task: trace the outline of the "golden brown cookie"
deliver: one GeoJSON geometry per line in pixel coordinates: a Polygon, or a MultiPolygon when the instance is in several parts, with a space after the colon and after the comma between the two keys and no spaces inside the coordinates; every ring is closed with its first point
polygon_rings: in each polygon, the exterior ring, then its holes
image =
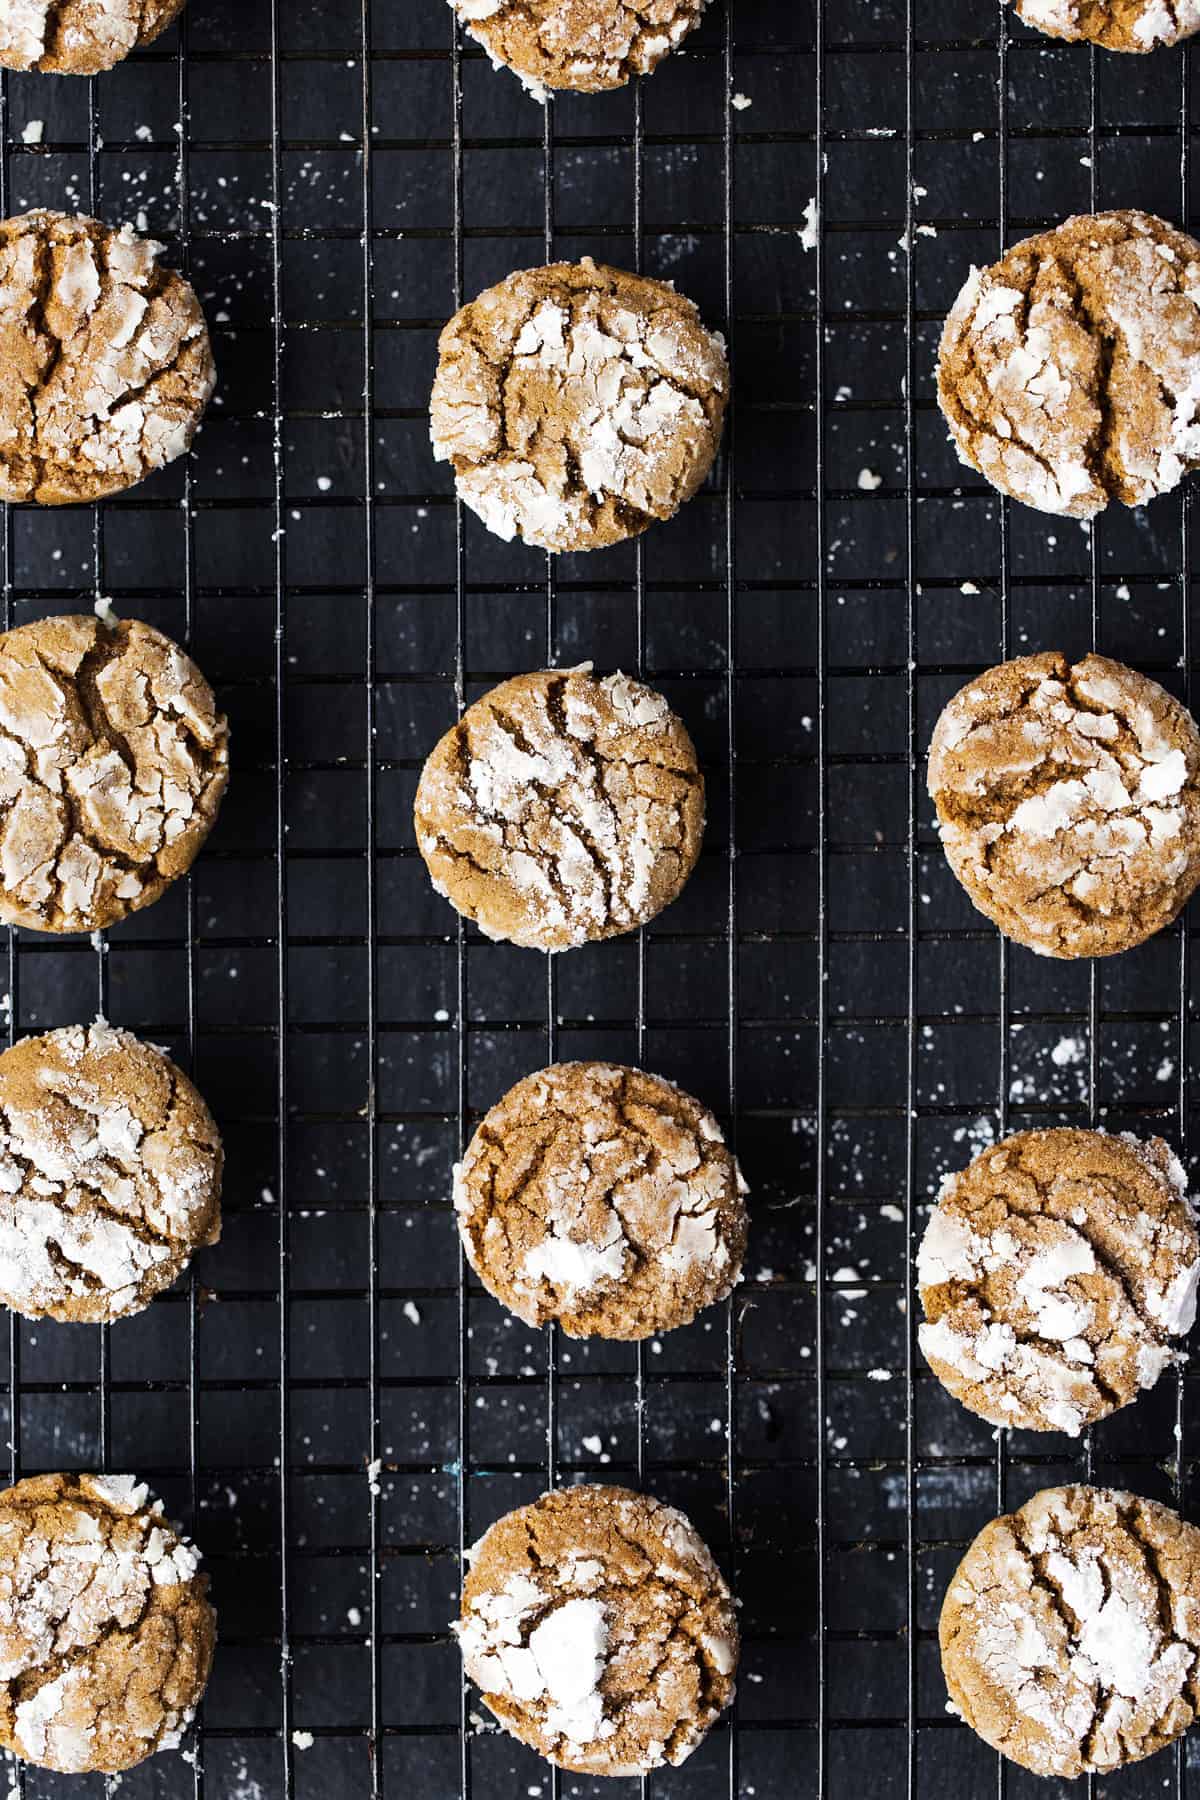
{"type": "Polygon", "coordinates": [[[1070,1485],[1038,1493],[1016,1512],[991,1521],[975,1539],[950,1584],[939,1621],[943,1674],[956,1710],[991,1747],[1038,1775],[1072,1779],[1086,1772],[1108,1772],[1146,1757],[1176,1739],[1196,1718],[1200,1689],[1200,1531],[1160,1504],[1128,1493],[1070,1485]]]}
{"type": "Polygon", "coordinates": [[[1078,1129],[1019,1132],[977,1156],[967,1169],[946,1179],[918,1252],[917,1272],[925,1320],[918,1332],[920,1347],[940,1381],[969,1409],[995,1425],[1072,1434],[1128,1404],[1178,1357],[1170,1341],[1189,1332],[1195,1319],[1200,1246],[1183,1168],[1163,1141],[1078,1129]]]}
{"type": "Polygon", "coordinates": [[[595,93],[625,85],[633,76],[650,72],[698,23],[707,0],[449,0],[457,16],[487,51],[494,64],[511,68],[536,98],[545,99],[547,90],[566,89],[595,93]]]}
{"type": "Polygon", "coordinates": [[[712,1113],[673,1084],[637,1069],[599,1063],[561,1063],[523,1078],[485,1115],[454,1174],[454,1202],[466,1254],[487,1289],[531,1326],[557,1321],[569,1335],[636,1340],[689,1323],[700,1309],[728,1296],[739,1275],[747,1238],[746,1186],[712,1113]]]}
{"type": "Polygon", "coordinates": [[[655,520],[668,520],[700,488],[716,456],[730,384],[722,337],[705,329],[694,304],[663,283],[584,260],[517,272],[461,309],[443,330],[431,403],[431,433],[435,458],[453,463],[458,495],[495,534],[554,551],[571,552],[605,547],[640,534],[655,520]]]}
{"type": "Polygon", "coordinates": [[[156,264],[162,245],[139,238],[127,224],[116,231],[94,219],[39,210],[0,221],[0,499],[54,504],[93,501],[126,489],[187,450],[213,388],[215,373],[204,316],[192,288],[181,276],[156,264]]]}
{"type": "Polygon", "coordinates": [[[53,1474],[27,1479],[0,1493],[0,1744],[28,1763],[66,1773],[124,1771],[158,1750],[176,1746],[204,1692],[212,1662],[216,1623],[196,1549],[173,1530],[144,1484],[127,1475],[53,1474]]]}
{"type": "Polygon", "coordinates": [[[630,931],[646,923],[679,895],[698,858],[704,826],[704,783],[688,731],[659,693],[619,673],[597,680],[587,664],[577,669],[539,671],[508,680],[475,702],[428,756],[418,785],[414,811],[417,842],[436,889],[490,937],[553,952],[630,931]]]}
{"type": "Polygon", "coordinates": [[[940,348],[937,395],[961,458],[1003,492],[1043,512],[1090,518],[1114,499],[1136,507],[1175,487],[1200,456],[1200,244],[1160,219],[1135,210],[1079,216],[1011,248],[999,262],[982,271],[973,268],[946,321],[940,348]]]}
{"type": "Polygon", "coordinates": [[[139,1311],[186,1268],[196,1248],[216,1242],[220,1234],[221,1142],[215,1123],[197,1089],[161,1051],[100,1020],[90,1027],[73,1026],[19,1042],[0,1055],[0,1300],[31,1319],[48,1315],[63,1321],[108,1321],[139,1311]]]}
{"type": "Polygon", "coordinates": [[[947,705],[934,728],[927,775],[948,862],[974,902],[1009,937],[1043,954],[1063,958],[1105,956],[1136,946],[1174,920],[1200,880],[1200,734],[1190,713],[1157,683],[1117,662],[1092,654],[1072,666],[1060,653],[1048,652],[999,665],[970,682],[947,705]]]}
{"type": "Polygon", "coordinates": [[[505,1729],[562,1768],[578,1773],[628,1777],[686,1761],[731,1699],[740,1644],[731,1595],[711,1555],[689,1521],[677,1510],[636,1492],[609,1486],[578,1486],[554,1491],[498,1520],[471,1551],[457,1630],[467,1673],[505,1729]]]}
{"type": "Polygon", "coordinates": [[[0,635],[0,919],[37,930],[67,932],[104,928],[157,899],[169,883],[188,870],[215,819],[228,780],[228,727],[202,674],[172,641],[140,621],[105,624],[94,616],[64,615],[42,619],[0,635]]]}
{"type": "Polygon", "coordinates": [[[1200,7],[1195,0],[1017,0],[1017,11],[1025,23],[1052,36],[1069,41],[1088,41],[1117,52],[1145,53],[1161,45],[1172,45],[1192,35],[1200,26],[1200,7]]]}
{"type": "Polygon", "coordinates": [[[90,76],[112,68],[132,51],[153,41],[173,22],[181,10],[185,0],[2,0],[0,7],[0,64],[9,68],[90,76]]]}

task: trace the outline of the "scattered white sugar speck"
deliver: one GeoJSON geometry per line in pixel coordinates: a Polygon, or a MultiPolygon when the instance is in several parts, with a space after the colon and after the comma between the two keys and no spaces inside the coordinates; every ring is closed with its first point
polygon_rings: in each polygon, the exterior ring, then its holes
{"type": "Polygon", "coordinates": [[[94,603],[93,610],[96,617],[111,628],[115,628],[119,621],[118,616],[115,612],[111,599],[101,596],[94,603]]]}
{"type": "Polygon", "coordinates": [[[1075,1037],[1062,1037],[1051,1050],[1051,1060],[1058,1067],[1063,1068],[1081,1063],[1085,1060],[1086,1050],[1082,1040],[1075,1037]]]}
{"type": "Polygon", "coordinates": [[[884,1203],[879,1210],[882,1217],[894,1222],[903,1222],[904,1216],[903,1210],[897,1205],[893,1203],[884,1203]]]}
{"type": "Polygon", "coordinates": [[[868,1379],[877,1382],[889,1382],[892,1378],[892,1372],[884,1368],[874,1368],[868,1371],[868,1379]]]}
{"type": "Polygon", "coordinates": [[[883,482],[882,476],[868,468],[864,467],[858,472],[857,485],[860,490],[867,491],[873,491],[879,488],[883,482]]]}
{"type": "Polygon", "coordinates": [[[23,142],[28,145],[41,143],[43,138],[44,122],[40,119],[31,119],[25,125],[21,134],[23,142]]]}
{"type": "Polygon", "coordinates": [[[818,204],[816,196],[811,196],[804,209],[805,224],[799,235],[801,246],[807,251],[813,251],[817,248],[819,237],[819,225],[818,204]]]}
{"type": "Polygon", "coordinates": [[[352,1606],[347,1611],[346,1617],[348,1622],[351,1626],[356,1628],[362,1624],[362,1614],[359,1608],[352,1606]]]}
{"type": "MultiPolygon", "coordinates": [[[[832,1278],[835,1283],[839,1284],[852,1283],[861,1281],[860,1271],[848,1266],[836,1269],[832,1278]]],[[[852,1289],[845,1289],[839,1297],[847,1301],[863,1298],[866,1292],[865,1288],[860,1287],[852,1289]]]]}
{"type": "Polygon", "coordinates": [[[731,102],[734,109],[741,111],[748,109],[753,103],[751,99],[741,92],[733,94],[731,102]]]}
{"type": "Polygon", "coordinates": [[[322,492],[328,492],[332,486],[332,480],[327,476],[319,476],[316,481],[317,489],[322,492]]]}
{"type": "Polygon", "coordinates": [[[402,1310],[405,1317],[414,1325],[419,1325],[421,1321],[421,1314],[415,1303],[411,1300],[406,1300],[403,1305],[402,1310]]]}
{"type": "Polygon", "coordinates": [[[965,580],[960,585],[960,592],[965,595],[975,595],[979,594],[981,590],[973,581],[965,580]]]}
{"type": "Polygon", "coordinates": [[[380,1480],[382,1465],[381,1459],[376,1458],[368,1464],[366,1471],[370,1493],[375,1496],[381,1495],[382,1490],[380,1480]]]}
{"type": "Polygon", "coordinates": [[[306,1750],[312,1747],[315,1740],[311,1732],[297,1729],[292,1732],[292,1744],[299,1750],[306,1750]]]}
{"type": "Polygon", "coordinates": [[[583,1437],[581,1441],[584,1450],[593,1455],[599,1455],[602,1450],[602,1439],[598,1434],[583,1437]]]}
{"type": "Polygon", "coordinates": [[[1175,1072],[1175,1064],[1170,1058],[1163,1058],[1156,1070],[1156,1079],[1160,1082],[1169,1081],[1175,1072]]]}

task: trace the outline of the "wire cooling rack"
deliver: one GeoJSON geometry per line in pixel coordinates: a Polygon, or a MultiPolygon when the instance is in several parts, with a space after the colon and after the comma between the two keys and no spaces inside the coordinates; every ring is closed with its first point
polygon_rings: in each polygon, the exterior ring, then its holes
{"type": "MultiPolygon", "coordinates": [[[[946,1716],[933,1632],[944,1586],[961,1548],[991,1515],[1060,1478],[1117,1480],[1190,1509],[1192,1381],[1169,1380],[1083,1442],[992,1433],[946,1397],[914,1353],[911,1251],[936,1179],[1002,1130],[1049,1119],[1160,1129],[1187,1151],[1193,974],[1183,927],[1109,963],[1060,966],[1005,947],[956,889],[934,841],[920,755],[939,705],[976,669],[1024,649],[1101,647],[1187,693],[1193,599],[1185,496],[1083,529],[1002,505],[954,461],[931,398],[938,323],[971,262],[1076,209],[1137,203],[1186,224],[1191,202],[1189,52],[1118,59],[1036,37],[985,0],[832,4],[729,0],[641,87],[541,110],[454,33],[445,0],[194,0],[174,36],[98,80],[6,79],[0,210],[75,206],[164,236],[209,309],[222,383],[194,457],[99,510],[8,510],[2,535],[4,622],[112,600],[189,642],[233,717],[235,776],[220,824],[188,884],[95,944],[14,935],[6,979],[14,1034],[105,1013],[187,1061],[222,1122],[229,1153],[225,1237],[185,1285],[111,1332],[9,1322],[6,1381],[12,1475],[69,1466],[137,1469],[198,1536],[212,1573],[222,1641],[192,1760],[161,1756],[123,1781],[122,1797],[631,1796],[639,1785],[561,1777],[483,1721],[449,1636],[464,1543],[551,1481],[618,1479],[680,1502],[712,1542],[741,1598],[745,1649],[738,1707],[683,1770],[653,1776],[644,1794],[702,1800],[1050,1794],[946,1716]],[[717,477],[677,521],[622,549],[551,563],[462,517],[428,452],[425,411],[437,330],[459,301],[518,265],[588,253],[674,279],[731,338],[738,403],[717,477]],[[449,1168],[474,1118],[517,1077],[553,1057],[632,1059],[681,1081],[724,1114],[755,1192],[748,1278],[728,1307],[640,1350],[527,1332],[466,1280],[448,1210],[449,1168]],[[547,963],[457,928],[414,855],[409,809],[419,762],[463,702],[512,671],[585,659],[644,672],[686,717],[709,773],[710,817],[703,861],[682,899],[646,933],[547,963]]],[[[1136,1797],[1200,1792],[1197,1738],[1093,1790],[1136,1797]]],[[[18,1795],[98,1794],[101,1781],[12,1773],[18,1795]]]]}

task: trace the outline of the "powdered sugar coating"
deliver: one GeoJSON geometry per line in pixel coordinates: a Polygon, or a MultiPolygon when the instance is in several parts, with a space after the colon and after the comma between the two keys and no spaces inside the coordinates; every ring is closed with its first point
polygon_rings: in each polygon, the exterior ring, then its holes
{"type": "Polygon", "coordinates": [[[701,485],[716,455],[729,386],[723,340],[705,330],[694,305],[665,284],[584,260],[517,272],[464,307],[443,330],[431,403],[431,432],[435,457],[453,462],[459,495],[497,535],[561,552],[601,548],[638,534],[656,519],[669,519],[701,485]]]}
{"type": "Polygon", "coordinates": [[[1200,26],[1200,3],[1196,0],[1017,0],[1017,10],[1025,23],[1067,41],[1089,41],[1117,52],[1144,53],[1159,47],[1175,44],[1194,34],[1200,26]]]}
{"type": "Polygon", "coordinates": [[[952,1700],[965,1719],[988,1743],[1036,1774],[1071,1779],[1085,1772],[1107,1772],[1159,1750],[1186,1729],[1196,1715],[1200,1666],[1200,1532],[1163,1506],[1127,1493],[1079,1486],[1042,1491],[1013,1514],[995,1520],[976,1538],[950,1584],[939,1622],[943,1669],[952,1700]]]}
{"type": "Polygon", "coordinates": [[[1094,1131],[1060,1129],[1019,1133],[980,1153],[964,1172],[947,1179],[920,1246],[916,1269],[926,1321],[919,1327],[919,1345],[939,1378],[970,1409],[996,1425],[1074,1434],[1130,1402],[1178,1357],[1170,1339],[1187,1334],[1195,1318],[1200,1246],[1182,1169],[1162,1140],[1113,1137],[1094,1131]]]}
{"type": "Polygon", "coordinates": [[[213,389],[215,374],[204,317],[192,288],[180,276],[157,266],[161,244],[139,238],[128,225],[117,231],[92,218],[38,210],[0,222],[0,499],[57,504],[100,499],[129,487],[186,450],[213,389]]]}
{"type": "Polygon", "coordinates": [[[181,1272],[198,1246],[216,1242],[220,1229],[221,1146],[216,1126],[195,1088],[164,1054],[99,1020],[22,1041],[0,1055],[0,1299],[29,1318],[49,1316],[70,1321],[115,1319],[140,1310],[181,1272]]]}
{"type": "Polygon", "coordinates": [[[946,321],[939,356],[938,398],[962,460],[983,473],[998,489],[1041,511],[1089,519],[1114,499],[1135,507],[1173,488],[1200,458],[1200,244],[1152,215],[1131,211],[1081,216],[1015,246],[992,268],[971,271],[946,321]]]}
{"type": "Polygon", "coordinates": [[[66,932],[102,928],[154,901],[170,881],[187,870],[214,820],[228,779],[228,728],[200,671],[170,639],[138,621],[121,621],[111,628],[92,614],[47,617],[0,635],[0,919],[39,930],[66,932]]]}
{"type": "Polygon", "coordinates": [[[726,1296],[739,1275],[746,1239],[745,1184],[711,1114],[677,1087],[643,1071],[596,1062],[553,1065],[519,1082],[482,1120],[455,1174],[454,1201],[466,1254],[488,1289],[530,1325],[555,1320],[571,1335],[639,1339],[689,1322],[699,1309],[726,1296]]]}
{"type": "Polygon", "coordinates": [[[646,74],[697,25],[707,0],[448,0],[461,21],[487,51],[496,67],[511,67],[535,98],[545,99],[547,90],[605,91],[625,84],[635,75],[646,74]]]}
{"type": "Polygon", "coordinates": [[[707,1548],[684,1515],[647,1496],[611,1487],[581,1486],[555,1491],[497,1521],[471,1552],[457,1629],[466,1671],[504,1727],[564,1769],[627,1777],[685,1761],[732,1696],[739,1639],[730,1594],[707,1548]]]}
{"type": "Polygon", "coordinates": [[[22,1482],[0,1494],[0,1743],[27,1761],[62,1772],[121,1771],[175,1742],[190,1720],[208,1677],[216,1628],[196,1550],[164,1521],[160,1501],[149,1502],[145,1487],[128,1477],[51,1474],[22,1482]]]}
{"type": "Polygon", "coordinates": [[[1173,920],[1200,880],[1200,735],[1188,711],[1158,684],[1119,663],[1091,654],[1073,666],[1060,654],[1048,652],[999,665],[965,686],[945,707],[930,742],[928,777],[948,861],[974,901],[1007,935],[1045,954],[1062,957],[1106,955],[1132,947],[1173,920]]]}
{"type": "Polygon", "coordinates": [[[687,730],[658,692],[619,673],[597,680],[586,665],[573,671],[539,671],[507,681],[478,700],[436,746],[423,770],[414,805],[417,841],[436,888],[490,936],[550,952],[629,931],[651,919],[680,892],[698,857],[704,825],[704,784],[687,730]]]}
{"type": "Polygon", "coordinates": [[[88,75],[111,69],[133,50],[153,41],[174,21],[185,0],[0,0],[0,64],[13,69],[88,75]]]}

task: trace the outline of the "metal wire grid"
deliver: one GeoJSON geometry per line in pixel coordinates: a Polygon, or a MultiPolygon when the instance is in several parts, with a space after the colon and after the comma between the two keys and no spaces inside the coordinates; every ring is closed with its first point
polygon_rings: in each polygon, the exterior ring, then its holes
{"type": "MultiPolygon", "coordinates": [[[[1120,1479],[1188,1506],[1185,1380],[1071,1452],[1024,1438],[991,1443],[924,1378],[912,1342],[911,1246],[934,1171],[964,1159],[963,1123],[1063,1116],[1189,1132],[1190,974],[1185,930],[1110,968],[1044,969],[982,929],[942,872],[921,790],[920,751],[939,700],[983,662],[1067,635],[1172,678],[1191,667],[1187,503],[1159,503],[1147,534],[1108,522],[1065,559],[1029,517],[996,506],[941,453],[927,382],[931,333],[967,262],[1078,205],[1144,202],[1187,221],[1189,57],[1154,57],[1154,85],[1080,49],[1046,47],[968,4],[783,20],[765,0],[726,0],[682,56],[621,103],[567,103],[540,115],[455,38],[439,0],[398,13],[369,1],[294,16],[274,2],[232,18],[185,17],[178,43],[91,83],[6,80],[0,210],[71,198],[109,218],[129,210],[112,174],[169,154],[174,196],[147,193],[150,228],[171,235],[216,320],[225,404],[190,463],[80,522],[5,512],[4,622],[112,596],[194,644],[235,716],[237,776],[225,819],[186,889],[95,946],[9,938],[10,1034],[100,1011],[181,1047],[221,1115],[230,1153],[227,1237],[186,1288],[114,1334],[9,1326],[10,1475],[63,1464],[136,1466],[187,1516],[212,1562],[224,1642],[192,1765],[160,1758],[124,1790],[229,1795],[590,1793],[478,1727],[443,1629],[463,1548],[496,1513],[553,1479],[622,1478],[682,1500],[710,1535],[744,1601],[747,1678],[734,1718],[684,1770],[645,1783],[653,1795],[1024,1793],[1030,1785],[942,1716],[930,1629],[953,1556],[989,1515],[1065,1472],[1120,1479]],[[501,551],[454,509],[418,445],[429,336],[451,306],[515,263],[589,250],[672,272],[730,330],[741,404],[713,493],[626,555],[557,564],[501,551]],[[759,1199],[750,1277],[709,1341],[690,1333],[617,1362],[553,1341],[506,1351],[495,1313],[436,1247],[398,1257],[393,1225],[445,1232],[445,1165],[478,1112],[517,1074],[557,1055],[598,1052],[641,1059],[725,1103],[759,1199]],[[662,682],[700,732],[711,783],[710,848],[689,896],[636,944],[549,963],[535,1004],[525,959],[490,949],[424,902],[397,801],[450,707],[517,667],[593,653],[662,682]],[[450,177],[416,227],[397,226],[386,202],[397,151],[450,177]],[[348,176],[315,221],[296,202],[295,156],[324,156],[349,137],[348,176]],[[311,248],[316,270],[348,253],[357,267],[323,312],[288,260],[311,248]],[[231,151],[255,168],[257,215],[198,167],[231,151]],[[179,129],[113,130],[105,108],[129,121],[171,89],[179,129]],[[388,358],[397,337],[424,341],[419,378],[397,397],[388,358]],[[453,1403],[432,1452],[402,1425],[442,1393],[453,1403]],[[307,432],[353,479],[314,497],[307,432]],[[609,162],[615,174],[582,215],[564,178],[609,162]],[[380,262],[405,242],[414,300],[384,294],[380,262]],[[415,257],[450,256],[446,304],[428,304],[415,257]],[[406,561],[394,520],[454,522],[406,561]],[[294,349],[316,343],[338,366],[332,395],[294,349]],[[963,196],[979,132],[996,187],[963,196]],[[1048,1058],[1048,1034],[1078,1030],[1083,1065],[1048,1058]],[[824,227],[818,255],[797,248],[810,196],[824,227]],[[1146,1044],[1159,1046],[1172,1085],[1140,1083],[1146,1044]],[[432,1101],[413,1070],[441,1057],[448,1080],[432,1101]],[[857,494],[858,461],[886,469],[883,492],[857,494]],[[404,1303],[422,1315],[421,1335],[392,1346],[404,1303]],[[334,1442],[313,1460],[302,1431],[318,1417],[334,1442]],[[323,725],[352,696],[336,755],[323,725]],[[213,112],[218,80],[252,104],[213,112]],[[305,528],[326,521],[345,568],[305,528]],[[397,70],[426,110],[397,107],[397,70]],[[326,1191],[337,1194],[332,1231],[316,1231],[326,1191]],[[252,546],[227,572],[213,545],[252,546]],[[1062,157],[1088,156],[1083,196],[1062,157]],[[697,1405],[717,1418],[708,1443],[694,1429],[697,1405]],[[585,1422],[612,1452],[581,1446],[585,1422]]],[[[1188,1792],[1185,1747],[1095,1791],[1188,1792]]],[[[20,1794],[88,1790],[16,1770],[20,1794]]]]}

